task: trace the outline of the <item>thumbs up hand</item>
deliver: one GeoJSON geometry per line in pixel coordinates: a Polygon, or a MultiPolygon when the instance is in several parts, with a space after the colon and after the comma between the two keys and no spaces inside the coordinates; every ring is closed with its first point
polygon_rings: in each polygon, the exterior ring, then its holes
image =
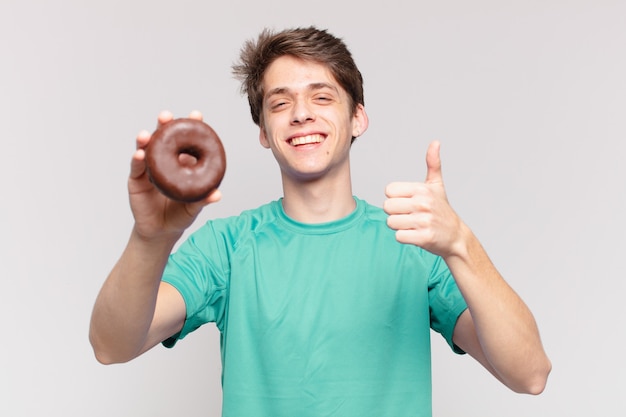
{"type": "Polygon", "coordinates": [[[384,210],[389,216],[387,222],[388,226],[396,231],[396,239],[402,243],[413,244],[445,258],[456,253],[460,247],[464,225],[448,202],[443,181],[440,156],[440,143],[436,141],[429,145],[426,157],[427,169],[425,182],[393,182],[387,186],[385,192],[387,199],[383,206],[384,210]]]}

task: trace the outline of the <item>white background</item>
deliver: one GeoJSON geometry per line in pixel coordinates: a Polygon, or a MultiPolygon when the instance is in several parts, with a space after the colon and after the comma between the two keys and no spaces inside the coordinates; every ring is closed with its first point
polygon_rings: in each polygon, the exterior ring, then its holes
{"type": "Polygon", "coordinates": [[[452,204],[483,242],[500,271],[533,309],[554,368],[545,392],[537,397],[511,393],[468,357],[453,355],[437,334],[433,339],[434,416],[623,416],[626,362],[623,352],[626,179],[626,1],[565,1],[403,1],[321,0],[314,2],[231,0],[227,2],[191,1],[159,1],[0,0],[0,283],[0,416],[220,416],[219,334],[213,326],[204,326],[170,351],[160,346],[131,363],[104,367],[95,361],[88,340],[88,321],[97,291],[124,247],[132,224],[125,184],[137,131],[154,128],[157,112],[167,108],[180,117],[197,108],[222,137],[229,158],[221,202],[204,211],[194,228],[209,218],[235,214],[281,196],[279,177],[272,155],[258,144],[257,133],[230,69],[242,43],[265,28],[318,25],[345,39],[365,77],[365,103],[372,124],[352,149],[354,193],[380,206],[385,185],[392,180],[424,180],[426,147],[431,139],[441,139],[444,177],[452,204]]]}

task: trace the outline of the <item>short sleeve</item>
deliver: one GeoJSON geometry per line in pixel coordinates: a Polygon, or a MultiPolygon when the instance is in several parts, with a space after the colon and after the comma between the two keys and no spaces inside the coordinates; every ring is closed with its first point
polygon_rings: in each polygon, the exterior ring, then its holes
{"type": "Polygon", "coordinates": [[[223,322],[227,285],[227,277],[229,272],[224,241],[217,238],[214,230],[210,223],[207,224],[190,236],[169,259],[163,274],[162,281],[170,284],[178,290],[183,298],[186,306],[186,320],[180,333],[164,341],[163,345],[167,347],[173,347],[177,341],[206,323],[215,322],[220,327],[223,322]]]}
{"type": "Polygon", "coordinates": [[[436,257],[431,272],[429,280],[429,290],[430,318],[431,328],[442,335],[455,353],[464,354],[464,351],[454,344],[453,339],[454,328],[460,315],[467,309],[467,305],[450,271],[444,261],[440,257],[436,257]]]}

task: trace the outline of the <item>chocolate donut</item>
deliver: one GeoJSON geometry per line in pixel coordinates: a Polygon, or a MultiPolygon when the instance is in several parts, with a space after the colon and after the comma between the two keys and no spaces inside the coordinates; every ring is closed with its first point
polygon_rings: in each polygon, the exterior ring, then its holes
{"type": "Polygon", "coordinates": [[[226,165],[224,148],[217,134],[209,125],[201,121],[185,118],[170,121],[160,126],[153,134],[145,150],[145,158],[147,174],[151,181],[160,192],[169,198],[181,202],[195,202],[203,199],[219,186],[224,176],[226,165]]]}

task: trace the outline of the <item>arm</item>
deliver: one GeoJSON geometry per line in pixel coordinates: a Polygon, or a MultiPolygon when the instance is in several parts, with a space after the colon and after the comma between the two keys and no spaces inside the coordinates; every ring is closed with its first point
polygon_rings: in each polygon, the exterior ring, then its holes
{"type": "Polygon", "coordinates": [[[468,230],[467,249],[464,254],[444,257],[468,305],[468,309],[460,317],[455,328],[453,339],[456,344],[477,360],[513,391],[534,394],[543,392],[551,366],[542,346],[539,333],[533,315],[524,302],[505,281],[498,272],[477,240],[468,230]]]}
{"type": "Polygon", "coordinates": [[[396,231],[396,239],[403,243],[414,244],[443,257],[468,305],[468,309],[460,316],[454,331],[454,342],[478,361],[497,378],[514,391],[537,394],[543,391],[551,366],[550,362],[544,351],[534,318],[524,302],[503,279],[472,232],[461,220],[449,205],[443,184],[438,141],[429,146],[427,154],[428,173],[425,183],[393,183],[388,186],[386,192],[388,199],[383,207],[389,215],[388,225],[396,231]]]}
{"type": "Polygon", "coordinates": [[[183,325],[186,311],[184,301],[174,288],[160,281],[163,270],[173,243],[166,241],[146,241],[134,229],[126,248],[104,283],[96,300],[92,314],[90,329],[90,340],[97,359],[102,363],[125,362],[134,358],[168,337],[178,332],[183,325]]]}
{"type": "MultiPolygon", "coordinates": [[[[160,342],[180,331],[186,317],[186,307],[181,295],[171,285],[161,282],[161,277],[171,250],[184,231],[195,219],[204,206],[220,199],[219,191],[213,192],[206,200],[191,204],[178,203],[166,198],[150,183],[145,171],[144,150],[150,139],[150,134],[144,130],[137,136],[137,150],[133,156],[128,184],[131,208],[136,221],[125,250],[105,281],[95,302],[91,319],[89,337],[97,359],[103,363],[125,362],[136,357],[160,342]]],[[[172,115],[164,112],[159,117],[159,123],[165,123],[172,119],[172,115]]],[[[200,113],[193,113],[190,117],[201,118],[200,113]]]]}

